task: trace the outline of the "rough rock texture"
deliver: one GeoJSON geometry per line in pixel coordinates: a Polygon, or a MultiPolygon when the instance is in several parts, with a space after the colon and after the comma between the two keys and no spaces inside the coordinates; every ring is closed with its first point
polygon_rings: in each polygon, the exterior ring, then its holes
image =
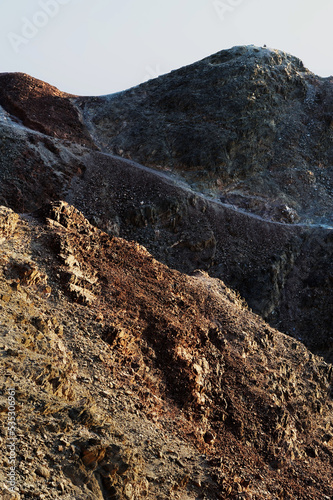
{"type": "Polygon", "coordinates": [[[333,203],[332,192],[333,184],[333,78],[318,78],[305,68],[299,59],[283,52],[266,48],[241,46],[219,52],[196,63],[121,93],[95,98],[80,98],[76,100],[96,142],[102,150],[138,161],[142,164],[178,172],[196,189],[212,192],[227,202],[270,219],[292,223],[301,221],[332,223],[333,203]]]}
{"type": "MultiPolygon", "coordinates": [[[[16,386],[18,431],[17,474],[20,498],[111,499],[328,499],[332,497],[332,364],[333,359],[332,112],[332,81],[313,76],[298,59],[281,52],[252,47],[236,47],[133,89],[111,96],[84,98],[69,95],[24,74],[0,74],[0,328],[2,335],[0,354],[1,414],[7,418],[7,387],[16,386]]],[[[3,482],[9,465],[7,453],[1,454],[1,497],[12,498],[3,482]]],[[[4,450],[7,438],[5,426],[0,436],[4,450]]]]}
{"type": "Polygon", "coordinates": [[[80,121],[80,116],[78,112],[71,102],[71,97],[75,97],[60,91],[56,88],[44,82],[23,73],[2,73],[0,76],[0,105],[8,112],[20,123],[29,128],[50,136],[89,146],[94,147],[86,128],[80,121]]]}
{"type": "Polygon", "coordinates": [[[15,232],[16,226],[19,219],[19,216],[9,208],[1,206],[0,209],[0,215],[1,219],[0,226],[0,243],[2,243],[15,232]]]}
{"type": "Polygon", "coordinates": [[[0,105],[0,203],[20,212],[27,212],[37,209],[45,202],[56,200],[61,196],[65,197],[66,192],[73,177],[82,175],[84,168],[81,158],[88,150],[81,145],[58,139],[35,131],[16,122],[15,117],[6,112],[0,105]]]}
{"type": "MultiPolygon", "coordinates": [[[[106,234],[92,226],[77,209],[60,201],[42,208],[36,218],[21,216],[1,247],[0,295],[2,343],[0,351],[1,389],[1,412],[5,417],[7,405],[6,388],[15,386],[17,405],[17,479],[19,498],[110,499],[278,499],[328,499],[332,497],[333,439],[332,366],[312,354],[299,342],[271,328],[249,310],[244,302],[222,282],[202,272],[190,277],[168,268],[154,259],[144,247],[106,234]],[[73,295],[69,282],[79,287],[82,293],[73,295]],[[23,270],[35,268],[34,275],[23,270]]],[[[8,457],[1,454],[1,484],[5,479],[8,457]]],[[[0,438],[4,449],[7,433],[2,429],[0,438]]],[[[0,226],[7,225],[6,217],[0,215],[0,226]]],[[[1,496],[11,498],[2,485],[1,496]]],[[[0,214],[9,215],[10,211],[2,209],[0,214]]]]}
{"type": "Polygon", "coordinates": [[[236,210],[195,193],[176,178],[170,178],[135,164],[93,152],[86,160],[85,174],[72,182],[67,199],[85,213],[91,222],[109,233],[129,239],[134,239],[147,247],[154,256],[171,267],[187,273],[192,273],[197,269],[202,269],[221,279],[243,296],[254,311],[269,320],[271,324],[305,342],[315,352],[326,356],[327,360],[333,361],[332,341],[333,310],[332,306],[333,244],[331,229],[273,223],[236,210]]]}
{"type": "Polygon", "coordinates": [[[78,207],[93,224],[109,233],[140,242],[157,258],[173,268],[189,273],[199,268],[223,280],[242,295],[253,310],[281,330],[303,340],[312,350],[332,361],[332,242],[330,226],[306,225],[311,210],[318,215],[310,220],[328,224],[332,214],[330,157],[331,139],[329,126],[331,85],[329,79],[319,79],[304,68],[299,60],[281,52],[251,47],[236,47],[123,93],[99,98],[76,98],[23,74],[0,74],[0,100],[6,111],[0,107],[0,202],[19,212],[33,211],[46,202],[64,199],[78,207]],[[203,155],[201,167],[190,165],[188,157],[179,150],[172,174],[169,155],[165,154],[158,165],[152,161],[151,147],[168,140],[169,134],[183,138],[183,146],[189,145],[193,154],[203,155]],[[218,156],[228,149],[223,141],[236,131],[239,137],[227,168],[218,156]],[[316,167],[319,153],[323,159],[318,176],[307,183],[304,168],[316,167]],[[132,156],[160,169],[155,170],[107,153],[112,150],[127,157],[132,156]],[[253,87],[257,88],[258,97],[248,108],[240,105],[253,87]],[[308,128],[314,124],[321,133],[322,143],[314,143],[308,128]],[[268,134],[266,115],[277,122],[275,133],[268,134]],[[207,140],[207,115],[214,130],[209,137],[216,142],[214,148],[207,140]],[[190,127],[194,134],[180,135],[179,127],[190,127]],[[279,140],[282,133],[291,140],[288,148],[279,140]],[[198,175],[198,167],[203,182],[196,182],[192,174],[198,175]],[[276,165],[272,171],[269,159],[273,154],[276,165]],[[122,150],[111,145],[121,140],[122,150]],[[252,165],[245,176],[245,162],[252,165]],[[220,181],[221,174],[226,178],[224,188],[220,181]],[[292,186],[286,181],[291,175],[294,180],[292,186]],[[31,117],[20,122],[18,115],[31,117]],[[196,134],[202,138],[191,143],[196,134]],[[259,192],[250,194],[252,186],[259,192]],[[254,167],[253,150],[257,159],[254,167]],[[233,188],[237,176],[237,190],[233,188]]]}

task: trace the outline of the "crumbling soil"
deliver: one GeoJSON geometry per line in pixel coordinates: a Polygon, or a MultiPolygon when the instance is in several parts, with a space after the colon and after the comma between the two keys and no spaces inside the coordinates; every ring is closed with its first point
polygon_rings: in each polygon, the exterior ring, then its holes
{"type": "MultiPolygon", "coordinates": [[[[312,355],[301,343],[271,328],[247,308],[246,304],[220,281],[200,271],[193,278],[172,270],[157,261],[140,245],[107,235],[94,227],[74,208],[64,203],[56,203],[42,209],[36,218],[19,217],[4,208],[2,212],[3,229],[1,295],[3,335],[2,363],[3,375],[3,410],[5,415],[5,390],[9,383],[16,385],[18,405],[18,480],[21,498],[155,498],[245,498],[268,499],[279,498],[322,499],[332,497],[332,369],[323,359],[312,355]]],[[[3,455],[3,475],[8,463],[3,455]]]]}

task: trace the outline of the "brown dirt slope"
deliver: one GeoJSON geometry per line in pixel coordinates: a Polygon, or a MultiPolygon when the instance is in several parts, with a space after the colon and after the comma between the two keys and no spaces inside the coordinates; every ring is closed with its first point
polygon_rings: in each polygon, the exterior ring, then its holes
{"type": "Polygon", "coordinates": [[[0,202],[20,213],[35,210],[47,202],[64,199],[81,210],[91,223],[112,235],[135,240],[147,247],[154,257],[171,267],[187,273],[202,269],[219,278],[242,295],[253,310],[280,330],[300,339],[317,354],[324,355],[327,361],[332,361],[333,345],[333,310],[332,303],[333,249],[332,230],[328,227],[307,227],[295,224],[275,223],[207,197],[190,189],[179,176],[151,169],[125,159],[94,151],[79,144],[48,136],[17,123],[14,117],[0,108],[0,202]]]}
{"type": "Polygon", "coordinates": [[[0,104],[4,109],[30,129],[35,130],[55,138],[59,138],[94,148],[94,145],[90,138],[85,126],[81,123],[79,114],[71,102],[71,98],[76,97],[60,91],[56,88],[42,81],[23,73],[0,73],[0,104]]]}
{"type": "MultiPolygon", "coordinates": [[[[332,367],[311,353],[299,342],[273,329],[248,309],[243,301],[220,281],[200,272],[190,278],[158,262],[140,245],[107,235],[94,227],[75,208],[59,201],[41,209],[35,218],[17,215],[6,208],[1,209],[1,326],[2,414],[6,415],[6,387],[13,383],[17,389],[18,413],[18,435],[17,476],[22,498],[161,499],[329,499],[333,494],[331,481],[333,466],[332,367]]],[[[2,481],[8,464],[7,457],[2,455],[2,481]]],[[[6,435],[3,431],[0,439],[5,443],[6,435]]]]}

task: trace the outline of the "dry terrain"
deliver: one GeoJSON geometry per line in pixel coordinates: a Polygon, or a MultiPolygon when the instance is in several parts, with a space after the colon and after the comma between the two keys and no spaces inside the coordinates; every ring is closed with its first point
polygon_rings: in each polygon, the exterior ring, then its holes
{"type": "Polygon", "coordinates": [[[0,408],[2,416],[0,486],[1,498],[136,500],[292,499],[327,500],[333,498],[332,476],[333,468],[333,290],[333,92],[332,79],[316,77],[294,56],[275,50],[251,46],[224,50],[194,64],[115,95],[78,98],[22,73],[0,73],[0,408]],[[16,495],[10,493],[6,481],[11,462],[8,446],[8,388],[15,387],[16,415],[16,495]]]}

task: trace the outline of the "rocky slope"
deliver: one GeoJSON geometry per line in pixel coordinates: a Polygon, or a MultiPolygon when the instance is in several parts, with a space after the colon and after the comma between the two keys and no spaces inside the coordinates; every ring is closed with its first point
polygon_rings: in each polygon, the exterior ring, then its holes
{"type": "Polygon", "coordinates": [[[22,498],[274,498],[330,498],[332,465],[332,368],[333,355],[332,110],[332,81],[314,76],[296,58],[282,52],[252,47],[236,47],[124,92],[102,97],[75,97],[24,74],[0,74],[0,176],[1,304],[3,396],[2,414],[6,415],[5,395],[10,380],[16,385],[20,411],[19,477],[22,498]]]}
{"type": "MultiPolygon", "coordinates": [[[[0,224],[2,238],[0,292],[2,342],[1,349],[1,413],[6,416],[8,387],[15,387],[17,420],[16,465],[17,498],[112,499],[226,499],[329,499],[333,494],[331,479],[333,459],[332,366],[312,354],[300,343],[271,328],[249,310],[243,301],[220,281],[202,272],[190,277],[171,270],[154,259],[144,247],[106,234],[95,228],[74,208],[62,202],[43,207],[34,217],[20,216],[5,207],[1,207],[0,224]]],[[[3,485],[8,466],[8,455],[2,453],[1,477],[3,485]]],[[[7,436],[3,428],[0,441],[4,450],[7,436]]],[[[13,498],[2,485],[2,498],[13,498]]]]}
{"type": "MultiPolygon", "coordinates": [[[[63,199],[79,208],[92,223],[110,234],[136,240],[147,247],[157,259],[182,272],[190,273],[197,269],[202,269],[223,280],[245,298],[252,309],[281,330],[303,340],[314,352],[325,356],[327,360],[332,360],[332,313],[332,230],[328,227],[276,223],[248,213],[195,191],[178,176],[154,170],[131,161],[98,151],[94,151],[82,144],[52,137],[26,127],[6,111],[1,114],[0,198],[2,203],[19,212],[28,212],[38,209],[44,202],[63,199]]],[[[33,106],[35,121],[39,121],[38,98],[33,106]]],[[[61,123],[62,112],[53,121],[61,123]]]]}
{"type": "Polygon", "coordinates": [[[280,51],[251,46],[225,50],[196,63],[124,92],[115,95],[75,100],[93,137],[102,150],[138,161],[142,164],[178,172],[196,189],[211,191],[225,201],[267,218],[288,222],[307,221],[332,223],[333,106],[333,79],[317,77],[305,68],[300,60],[280,51]]]}

